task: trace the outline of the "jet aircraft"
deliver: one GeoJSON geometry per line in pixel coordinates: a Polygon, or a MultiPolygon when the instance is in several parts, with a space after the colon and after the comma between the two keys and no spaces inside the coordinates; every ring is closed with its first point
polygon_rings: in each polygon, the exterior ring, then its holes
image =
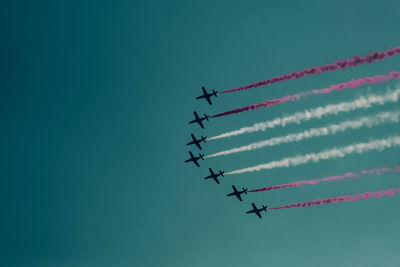
{"type": "Polygon", "coordinates": [[[197,123],[201,126],[200,127],[204,129],[204,126],[202,121],[205,120],[207,120],[208,122],[209,116],[209,115],[204,114],[204,118],[203,116],[202,118],[198,116],[198,115],[194,110],[193,114],[194,112],[195,119],[189,122],[189,124],[196,123],[197,123]]]}
{"type": "Polygon", "coordinates": [[[187,163],[191,161],[198,167],[200,167],[199,163],[198,162],[199,158],[200,159],[204,160],[204,155],[200,153],[199,152],[199,156],[197,157],[193,155],[191,151],[189,151],[190,157],[189,159],[185,160],[185,163],[187,163]]]}
{"type": "Polygon", "coordinates": [[[192,141],[186,144],[187,145],[192,145],[192,144],[196,145],[201,151],[202,147],[200,145],[201,141],[202,142],[206,143],[206,137],[202,136],[201,135],[201,139],[196,139],[196,138],[193,133],[191,133],[192,141]]]}
{"type": "Polygon", "coordinates": [[[214,173],[212,169],[210,168],[209,167],[210,175],[204,178],[205,179],[210,179],[210,178],[214,179],[217,184],[219,184],[220,183],[218,179],[219,175],[220,176],[224,177],[224,171],[219,170],[219,173],[214,173]]]}
{"type": "Polygon", "coordinates": [[[228,197],[231,196],[235,195],[240,201],[242,201],[241,194],[247,194],[247,190],[249,189],[242,188],[242,191],[238,191],[235,186],[236,185],[232,185],[233,190],[234,192],[227,194],[228,197]]]}
{"type": "Polygon", "coordinates": [[[262,218],[261,213],[260,215],[261,211],[265,211],[266,213],[267,209],[267,206],[262,205],[262,208],[259,208],[259,210],[253,202],[252,205],[253,209],[249,211],[245,212],[248,214],[252,213],[256,213],[259,218],[262,218]]]}
{"type": "Polygon", "coordinates": [[[205,88],[206,87],[202,86],[203,95],[196,97],[196,99],[202,99],[202,98],[206,99],[210,106],[211,104],[212,106],[211,97],[212,96],[218,97],[217,96],[217,91],[213,90],[213,92],[212,93],[208,93],[205,88]]]}

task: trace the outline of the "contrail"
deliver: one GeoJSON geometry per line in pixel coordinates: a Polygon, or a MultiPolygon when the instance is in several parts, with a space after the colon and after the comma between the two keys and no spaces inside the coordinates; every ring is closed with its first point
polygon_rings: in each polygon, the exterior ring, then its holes
{"type": "Polygon", "coordinates": [[[380,176],[382,174],[389,173],[400,172],[400,165],[393,167],[384,167],[367,170],[363,170],[357,173],[352,172],[348,172],[342,175],[338,175],[330,176],[322,178],[307,180],[296,181],[286,184],[277,185],[256,189],[248,191],[250,192],[257,192],[275,190],[293,187],[299,187],[305,185],[316,185],[322,182],[340,181],[340,180],[352,178],[358,178],[365,175],[373,175],[375,174],[380,176]]]}
{"type": "Polygon", "coordinates": [[[226,173],[226,175],[233,174],[237,174],[249,172],[259,171],[265,169],[272,169],[282,167],[288,167],[300,165],[305,164],[311,161],[316,163],[321,160],[325,160],[335,158],[342,158],[350,154],[356,153],[361,154],[372,150],[376,150],[380,151],[389,148],[393,146],[400,146],[400,136],[395,136],[384,139],[380,139],[374,140],[364,143],[359,143],[351,145],[345,147],[335,148],[327,150],[317,153],[311,153],[299,156],[285,158],[279,161],[273,161],[268,163],[246,168],[233,171],[226,173]]]}
{"type": "Polygon", "coordinates": [[[273,138],[243,146],[234,148],[216,153],[206,156],[208,158],[232,154],[245,151],[249,151],[262,148],[268,146],[274,146],[279,145],[283,143],[295,142],[316,137],[331,135],[348,130],[353,130],[358,129],[362,127],[366,127],[370,128],[376,126],[386,123],[396,123],[399,121],[400,111],[395,111],[393,112],[382,112],[373,116],[363,117],[352,120],[347,120],[342,122],[338,124],[332,124],[325,127],[315,128],[307,130],[301,132],[273,138]]]}
{"type": "Polygon", "coordinates": [[[335,197],[331,197],[322,199],[318,199],[310,201],[302,202],[295,203],[282,206],[274,207],[268,209],[270,210],[274,210],[294,208],[303,207],[308,207],[313,205],[317,205],[328,204],[332,203],[336,204],[340,202],[354,202],[360,200],[366,200],[371,198],[375,198],[379,199],[382,197],[388,197],[388,196],[392,197],[396,195],[396,193],[400,195],[400,188],[396,187],[398,188],[394,188],[372,192],[368,192],[360,193],[353,195],[347,195],[335,197]]]}
{"type": "Polygon", "coordinates": [[[400,91],[400,87],[395,90],[389,90],[383,95],[372,94],[366,97],[362,96],[355,100],[348,102],[343,102],[336,104],[332,104],[316,108],[295,113],[289,116],[274,119],[266,122],[256,123],[251,126],[228,132],[206,139],[211,140],[229,137],[242,134],[260,131],[264,131],[268,128],[273,128],[277,126],[285,127],[288,124],[296,123],[299,124],[304,121],[307,121],[314,118],[320,118],[327,115],[336,114],[343,112],[347,112],[362,108],[368,108],[374,105],[382,105],[388,102],[397,102],[400,91]]]}
{"type": "Polygon", "coordinates": [[[295,71],[291,72],[290,74],[286,74],[278,76],[265,80],[254,83],[236,88],[220,92],[219,94],[229,93],[239,91],[246,90],[251,88],[255,88],[261,86],[265,86],[269,84],[273,84],[277,82],[282,82],[293,79],[297,79],[307,75],[320,74],[327,71],[334,71],[338,69],[344,70],[348,67],[354,67],[361,64],[368,63],[373,63],[379,60],[383,60],[387,57],[391,57],[395,55],[400,53],[400,46],[383,52],[378,52],[378,51],[368,54],[364,57],[359,56],[355,56],[351,59],[347,59],[342,61],[338,61],[334,64],[330,64],[317,67],[312,67],[309,69],[304,69],[299,72],[295,71]]]}
{"type": "Polygon", "coordinates": [[[389,73],[389,75],[378,75],[371,77],[367,77],[356,79],[343,83],[332,85],[330,87],[322,89],[318,89],[291,95],[280,98],[268,100],[255,104],[247,105],[243,107],[223,112],[210,117],[219,117],[239,113],[257,109],[260,108],[267,108],[276,104],[281,104],[291,100],[292,101],[298,100],[303,97],[311,95],[328,94],[335,90],[342,90],[348,88],[355,88],[361,86],[365,84],[370,84],[383,83],[389,81],[394,78],[399,78],[400,73],[394,71],[389,73]]]}

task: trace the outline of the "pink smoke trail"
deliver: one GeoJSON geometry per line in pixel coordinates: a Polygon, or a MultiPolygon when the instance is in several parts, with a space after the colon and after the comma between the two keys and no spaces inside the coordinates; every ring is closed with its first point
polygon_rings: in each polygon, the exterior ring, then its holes
{"type": "Polygon", "coordinates": [[[377,168],[369,170],[363,170],[358,173],[349,172],[342,175],[332,176],[317,179],[307,180],[296,181],[291,183],[266,187],[252,190],[249,190],[249,192],[256,192],[274,190],[282,189],[292,187],[297,187],[305,185],[315,185],[321,182],[325,182],[338,181],[349,178],[358,178],[364,175],[374,175],[372,174],[380,175],[386,173],[400,172],[400,164],[392,168],[388,167],[377,168]]]}
{"type": "Polygon", "coordinates": [[[313,205],[319,205],[332,203],[336,204],[340,202],[354,202],[360,200],[366,200],[370,198],[375,198],[379,199],[379,198],[388,196],[393,197],[396,193],[400,195],[400,188],[391,188],[393,189],[381,190],[374,192],[369,192],[359,193],[355,195],[348,195],[335,197],[331,197],[323,199],[317,199],[312,201],[300,202],[287,205],[269,208],[269,210],[275,210],[292,208],[312,206],[313,205]]]}
{"type": "Polygon", "coordinates": [[[295,71],[289,74],[285,74],[265,80],[254,83],[236,88],[220,92],[219,94],[229,93],[239,91],[246,90],[251,88],[255,88],[261,86],[265,86],[269,84],[273,84],[277,82],[281,82],[293,79],[297,79],[302,77],[305,75],[320,74],[327,71],[334,71],[340,68],[340,69],[344,70],[348,67],[354,67],[361,64],[368,63],[372,63],[379,60],[383,60],[387,57],[391,57],[395,55],[400,53],[400,46],[383,52],[379,52],[377,51],[366,55],[365,57],[355,56],[351,59],[347,59],[342,61],[338,61],[334,64],[330,64],[317,67],[312,67],[309,69],[305,69],[299,72],[295,71]]]}
{"type": "Polygon", "coordinates": [[[264,101],[257,104],[248,105],[243,107],[220,113],[210,117],[217,117],[229,115],[257,109],[260,108],[267,108],[276,104],[281,104],[290,100],[293,101],[298,100],[302,97],[310,95],[324,94],[328,94],[336,90],[342,90],[346,88],[354,88],[370,83],[370,84],[383,83],[389,81],[394,78],[398,79],[400,76],[400,72],[393,71],[388,73],[390,75],[378,75],[371,77],[367,77],[356,79],[346,82],[330,86],[330,87],[322,89],[318,89],[291,95],[280,98],[269,100],[264,101]]]}

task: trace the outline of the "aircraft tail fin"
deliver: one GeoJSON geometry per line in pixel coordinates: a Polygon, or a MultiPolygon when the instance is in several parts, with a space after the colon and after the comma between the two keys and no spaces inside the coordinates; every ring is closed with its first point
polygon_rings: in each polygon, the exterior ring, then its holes
{"type": "Polygon", "coordinates": [[[267,207],[269,206],[263,206],[265,205],[262,206],[264,211],[267,211],[267,207]]]}
{"type": "Polygon", "coordinates": [[[243,192],[247,195],[247,193],[248,189],[242,188],[243,192]]]}

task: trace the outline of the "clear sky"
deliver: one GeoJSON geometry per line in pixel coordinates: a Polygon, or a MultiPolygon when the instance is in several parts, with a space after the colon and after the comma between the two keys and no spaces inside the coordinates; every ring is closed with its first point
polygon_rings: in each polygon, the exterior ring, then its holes
{"type": "MultiPolygon", "coordinates": [[[[318,198],[383,189],[400,185],[400,174],[385,175],[276,191],[249,193],[242,202],[226,197],[232,186],[254,188],[400,163],[399,147],[294,167],[225,176],[219,185],[205,179],[208,167],[230,171],[288,157],[395,135],[399,133],[400,127],[396,124],[361,129],[330,136],[204,160],[199,168],[182,163],[187,157],[189,134],[211,136],[306,109],[350,100],[369,93],[383,93],[387,85],[395,88],[396,82],[312,97],[296,102],[211,120],[203,130],[186,122],[192,119],[192,111],[213,114],[260,101],[312,89],[317,89],[367,75],[386,74],[391,70],[400,71],[400,55],[374,64],[311,76],[246,91],[219,96],[212,107],[196,99],[202,85],[212,89],[225,90],[304,68],[321,65],[387,48],[400,46],[398,23],[400,5],[399,1],[210,1],[20,1],[2,0],[0,4],[0,116],[1,120],[0,201],[0,266],[172,266],[176,267],[229,266],[398,266],[400,259],[398,237],[400,233],[399,197],[267,212],[262,220],[246,214],[251,202],[275,206],[318,198]]],[[[207,142],[203,151],[207,154],[273,137],[398,108],[397,103],[245,135],[207,142]]]]}

